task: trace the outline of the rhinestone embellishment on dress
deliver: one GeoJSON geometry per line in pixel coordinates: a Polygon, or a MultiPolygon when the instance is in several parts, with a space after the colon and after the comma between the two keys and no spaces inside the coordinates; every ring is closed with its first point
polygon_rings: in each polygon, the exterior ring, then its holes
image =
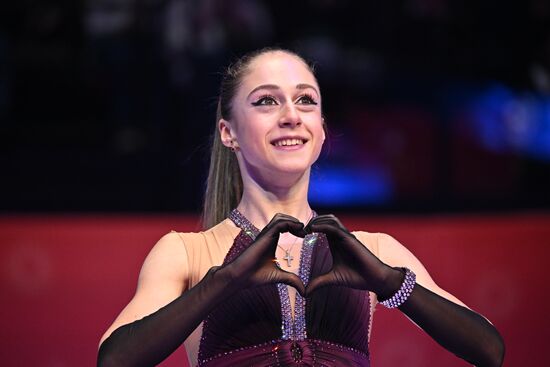
{"type": "MultiPolygon", "coordinates": [[[[295,340],[299,341],[307,339],[305,312],[306,300],[296,292],[294,318],[292,316],[292,312],[289,293],[287,284],[278,283],[277,287],[281,304],[282,321],[281,330],[282,332],[281,339],[286,340],[295,340]]],[[[314,233],[306,235],[304,239],[300,257],[300,263],[298,276],[306,287],[309,280],[311,268],[312,253],[318,238],[318,234],[314,233]]],[[[260,231],[251,223],[236,208],[230,213],[229,217],[244,233],[253,239],[257,236],[260,231]]],[[[313,218],[317,214],[313,212],[313,218]]]]}

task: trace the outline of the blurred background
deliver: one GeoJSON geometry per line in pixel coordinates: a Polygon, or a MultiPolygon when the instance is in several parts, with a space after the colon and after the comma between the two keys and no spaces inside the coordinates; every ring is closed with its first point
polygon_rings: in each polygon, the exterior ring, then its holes
{"type": "MultiPolygon", "coordinates": [[[[447,0],[351,1],[153,0],[35,1],[4,1],[0,6],[0,225],[1,291],[7,323],[1,330],[0,358],[9,366],[94,366],[98,338],[133,294],[140,265],[152,245],[168,230],[196,231],[206,175],[220,73],[238,54],[265,46],[279,46],[295,50],[314,63],[323,94],[324,114],[330,130],[330,142],[313,170],[310,199],[317,212],[336,212],[350,228],[391,233],[419,256],[439,283],[494,322],[508,341],[507,366],[550,364],[543,342],[550,338],[549,304],[543,269],[550,253],[550,3],[546,0],[465,2],[447,0]],[[522,303],[528,300],[528,318],[522,303]]],[[[372,358],[374,366],[467,366],[442,350],[399,314],[379,311],[374,326],[372,358]]],[[[186,365],[181,350],[163,365],[186,365]]]]}

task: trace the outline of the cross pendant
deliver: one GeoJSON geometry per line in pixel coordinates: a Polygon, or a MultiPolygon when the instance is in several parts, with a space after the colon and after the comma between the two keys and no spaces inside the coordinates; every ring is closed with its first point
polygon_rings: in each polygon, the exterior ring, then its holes
{"type": "Polygon", "coordinates": [[[285,250],[285,257],[284,255],[283,260],[286,260],[287,262],[288,267],[291,267],[291,261],[294,259],[290,254],[289,250],[285,250]]]}

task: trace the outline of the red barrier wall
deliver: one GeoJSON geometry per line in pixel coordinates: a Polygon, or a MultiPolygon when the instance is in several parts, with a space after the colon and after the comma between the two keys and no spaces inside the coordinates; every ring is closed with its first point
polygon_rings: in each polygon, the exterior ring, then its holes
{"type": "MultiPolygon", "coordinates": [[[[0,243],[2,314],[0,357],[3,366],[37,366],[52,367],[94,366],[98,341],[102,333],[133,294],[140,265],[151,247],[165,233],[171,230],[187,231],[197,229],[195,216],[67,216],[50,216],[0,217],[0,243]]],[[[488,317],[502,332],[507,346],[506,366],[550,366],[550,354],[544,351],[550,336],[549,300],[546,268],[550,253],[550,214],[515,214],[489,216],[448,216],[387,218],[340,216],[348,228],[390,233],[414,252],[424,263],[439,284],[488,317]]],[[[375,314],[373,336],[371,344],[373,366],[468,366],[443,350],[398,312],[380,309],[375,314]]],[[[180,350],[164,362],[162,366],[186,366],[184,351],[180,350]]]]}

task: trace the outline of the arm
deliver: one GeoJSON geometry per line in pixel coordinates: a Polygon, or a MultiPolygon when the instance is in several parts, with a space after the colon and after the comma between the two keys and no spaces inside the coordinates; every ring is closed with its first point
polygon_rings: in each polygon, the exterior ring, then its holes
{"type": "MultiPolygon", "coordinates": [[[[502,366],[504,354],[504,344],[500,335],[490,322],[470,309],[454,296],[439,287],[433,280],[423,265],[411,252],[390,236],[381,234],[379,238],[379,256],[381,261],[392,267],[405,266],[412,270],[417,275],[417,283],[411,295],[404,304],[398,307],[404,314],[424,330],[436,341],[444,347],[458,356],[474,364],[481,366],[502,366]]],[[[399,288],[404,275],[399,271],[393,271],[387,284],[393,284],[387,288],[394,290],[399,288]]]]}
{"type": "MultiPolygon", "coordinates": [[[[303,295],[304,287],[297,275],[280,270],[273,261],[279,234],[288,231],[303,238],[303,224],[293,218],[286,216],[276,216],[258,236],[254,242],[236,259],[222,267],[213,267],[197,285],[181,294],[187,268],[187,262],[174,258],[185,255],[180,248],[176,247],[173,235],[167,235],[156,245],[147,258],[143,266],[136,295],[110,328],[102,339],[98,355],[98,366],[149,366],[158,364],[176,349],[202,321],[218,303],[240,289],[271,283],[284,283],[296,287],[303,295]],[[171,302],[159,309],[165,302],[171,302]]],[[[182,247],[181,241],[177,242],[182,247]]]]}
{"type": "Polygon", "coordinates": [[[107,331],[102,338],[98,355],[98,366],[149,366],[158,364],[177,348],[198,325],[210,309],[207,305],[215,305],[221,296],[229,290],[225,285],[223,279],[216,275],[216,269],[212,268],[196,286],[188,290],[183,288],[187,281],[188,265],[184,245],[176,232],[164,236],[155,246],[145,260],[140,273],[136,294],[107,331]]]}
{"type": "Polygon", "coordinates": [[[503,360],[504,344],[497,330],[485,319],[465,306],[453,296],[437,287],[420,262],[400,244],[389,236],[385,238],[390,244],[379,244],[379,259],[339,222],[332,214],[315,217],[305,228],[306,232],[322,232],[326,234],[333,257],[333,266],[330,271],[311,280],[306,289],[306,295],[323,286],[330,285],[339,285],[372,291],[381,299],[390,298],[401,286],[405,275],[391,265],[406,266],[418,273],[418,282],[407,300],[399,308],[436,341],[450,351],[462,358],[478,366],[500,366],[503,360]]]}
{"type": "Polygon", "coordinates": [[[139,276],[136,292],[132,299],[102,336],[100,346],[117,328],[140,319],[158,310],[175,299],[187,290],[188,278],[188,261],[183,242],[177,233],[173,232],[163,236],[150,251],[143,264],[139,276]]]}

